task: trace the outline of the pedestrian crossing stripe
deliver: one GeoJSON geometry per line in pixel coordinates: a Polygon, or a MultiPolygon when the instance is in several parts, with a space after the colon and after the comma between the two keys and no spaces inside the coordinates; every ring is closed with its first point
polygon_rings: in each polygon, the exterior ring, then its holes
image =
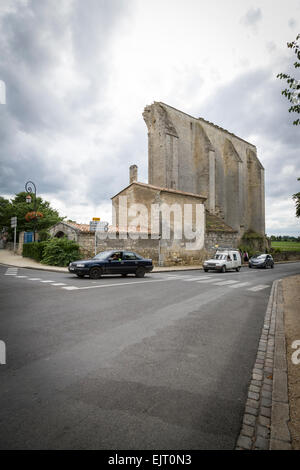
{"type": "MultiPolygon", "coordinates": [[[[142,281],[145,282],[176,281],[180,281],[200,283],[209,283],[214,286],[221,286],[239,289],[251,285],[251,282],[241,282],[237,280],[229,279],[224,279],[224,276],[220,277],[215,277],[215,275],[211,275],[205,276],[206,275],[189,277],[186,275],[168,275],[165,277],[160,277],[154,281],[155,280],[142,281]]],[[[31,281],[37,281],[41,283],[49,284],[49,285],[70,291],[75,290],[89,289],[95,287],[109,287],[127,285],[136,284],[136,281],[114,284],[104,284],[100,286],[74,286],[52,280],[43,280],[40,278],[31,278],[25,275],[17,275],[18,268],[8,268],[5,275],[11,275],[20,278],[26,278],[31,281]]],[[[256,292],[270,287],[269,284],[260,284],[248,288],[247,291],[256,292]]]]}
{"type": "Polygon", "coordinates": [[[269,285],[265,285],[261,284],[263,285],[258,285],[248,289],[248,291],[252,291],[255,292],[260,290],[265,289],[269,287],[269,285]]]}

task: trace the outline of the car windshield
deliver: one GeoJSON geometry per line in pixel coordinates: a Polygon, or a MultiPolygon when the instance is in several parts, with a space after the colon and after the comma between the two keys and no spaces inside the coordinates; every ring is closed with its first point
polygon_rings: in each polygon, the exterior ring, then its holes
{"type": "Polygon", "coordinates": [[[226,259],[226,255],[224,254],[216,254],[214,258],[215,259],[219,260],[223,260],[226,259]]]}
{"type": "Polygon", "coordinates": [[[107,258],[114,252],[110,251],[103,251],[105,252],[101,252],[96,255],[93,259],[98,259],[102,260],[107,258]]]}
{"type": "Polygon", "coordinates": [[[265,254],[261,254],[259,255],[254,255],[253,258],[258,259],[265,259],[267,255],[265,254]]]}

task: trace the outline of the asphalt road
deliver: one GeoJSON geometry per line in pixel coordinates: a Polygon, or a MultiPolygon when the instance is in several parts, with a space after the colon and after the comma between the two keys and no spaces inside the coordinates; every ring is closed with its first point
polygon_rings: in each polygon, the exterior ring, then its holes
{"type": "Polygon", "coordinates": [[[300,263],[277,264],[273,270],[251,270],[245,267],[239,272],[218,273],[195,271],[149,274],[144,279],[113,277],[104,277],[99,280],[81,279],[69,274],[0,266],[1,289],[0,294],[0,339],[6,343],[7,352],[6,365],[0,365],[0,449],[233,449],[239,433],[248,389],[271,287],[273,280],[300,273],[300,263]]]}

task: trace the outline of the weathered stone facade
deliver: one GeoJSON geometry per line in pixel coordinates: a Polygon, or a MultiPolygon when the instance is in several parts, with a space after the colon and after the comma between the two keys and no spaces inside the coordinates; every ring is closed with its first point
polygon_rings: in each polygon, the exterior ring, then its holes
{"type": "Polygon", "coordinates": [[[205,210],[204,206],[205,198],[200,195],[155,186],[135,181],[112,198],[113,208],[113,226],[130,231],[130,236],[145,237],[150,233],[152,238],[160,239],[159,247],[161,263],[179,262],[188,264],[193,260],[200,260],[205,257],[205,210]]]}
{"type": "Polygon", "coordinates": [[[264,170],[257,157],[256,147],[250,143],[219,127],[201,118],[195,118],[161,102],[155,102],[151,105],[146,107],[143,114],[144,119],[148,128],[148,178],[149,184],[200,194],[207,198],[205,205],[209,212],[221,216],[241,237],[245,231],[252,230],[264,236],[265,230],[264,185],[264,170]]]}

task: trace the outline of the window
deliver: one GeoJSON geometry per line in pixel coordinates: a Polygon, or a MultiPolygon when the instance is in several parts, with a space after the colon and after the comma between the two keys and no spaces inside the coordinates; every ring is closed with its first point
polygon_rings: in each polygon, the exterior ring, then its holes
{"type": "Polygon", "coordinates": [[[138,259],[136,255],[134,254],[136,253],[130,252],[124,252],[123,255],[123,259],[126,260],[134,260],[138,259]]]}
{"type": "Polygon", "coordinates": [[[233,258],[236,262],[237,260],[237,256],[234,252],[233,254],[233,258]]]}

